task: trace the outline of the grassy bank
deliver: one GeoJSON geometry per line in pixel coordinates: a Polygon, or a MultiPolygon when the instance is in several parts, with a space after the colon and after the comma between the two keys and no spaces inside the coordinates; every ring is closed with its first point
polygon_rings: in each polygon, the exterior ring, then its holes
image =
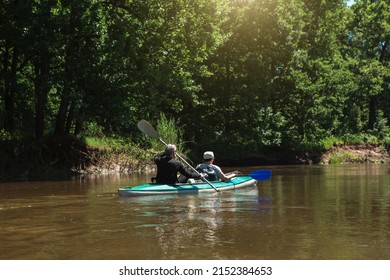
{"type": "Polygon", "coordinates": [[[296,146],[297,151],[314,154],[317,156],[312,159],[313,163],[328,164],[362,163],[386,163],[390,162],[390,139],[386,138],[381,140],[374,136],[366,134],[361,134],[359,135],[345,135],[342,137],[336,138],[336,137],[325,139],[317,144],[297,145],[296,146]]]}
{"type": "Polygon", "coordinates": [[[317,142],[298,142],[287,145],[264,147],[256,151],[240,152],[236,156],[226,157],[232,154],[228,152],[225,153],[219,152],[218,163],[226,166],[231,165],[262,165],[311,164],[335,164],[358,163],[390,163],[390,141],[379,139],[377,137],[364,134],[359,135],[347,135],[338,138],[334,137],[317,142]]]}
{"type": "Polygon", "coordinates": [[[49,138],[38,141],[0,141],[0,181],[19,180],[50,179],[64,179],[76,174],[91,173],[138,172],[150,168],[150,160],[154,152],[151,150],[145,150],[132,143],[126,143],[122,140],[118,139],[100,138],[92,138],[80,139],[72,138],[60,139],[49,138]]]}
{"type": "MultiPolygon", "coordinates": [[[[155,166],[151,160],[158,149],[144,149],[135,144],[123,139],[103,138],[92,138],[78,139],[70,138],[68,139],[47,139],[39,141],[0,141],[0,181],[63,178],[67,178],[75,174],[90,173],[110,173],[119,172],[128,173],[152,170],[155,166]]],[[[310,143],[305,144],[301,143],[292,147],[271,147],[264,149],[260,153],[249,156],[244,156],[232,158],[224,158],[222,154],[218,159],[218,164],[224,166],[304,164],[333,164],[356,163],[390,163],[389,143],[376,141],[369,143],[365,141],[347,141],[337,139],[314,144],[310,143]]]]}

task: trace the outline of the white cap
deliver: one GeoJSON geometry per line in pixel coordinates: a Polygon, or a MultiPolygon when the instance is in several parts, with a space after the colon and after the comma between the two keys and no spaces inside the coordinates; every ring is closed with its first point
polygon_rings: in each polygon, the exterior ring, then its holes
{"type": "Polygon", "coordinates": [[[213,159],[214,157],[214,153],[211,151],[206,151],[205,153],[204,151],[203,159],[207,160],[209,159],[213,159]]]}

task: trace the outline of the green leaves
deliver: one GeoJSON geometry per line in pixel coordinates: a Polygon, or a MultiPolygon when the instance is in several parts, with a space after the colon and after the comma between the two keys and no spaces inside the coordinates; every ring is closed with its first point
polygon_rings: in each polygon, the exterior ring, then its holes
{"type": "MultiPolygon", "coordinates": [[[[375,1],[359,0],[350,8],[341,1],[261,0],[250,1],[210,0],[173,1],[145,0],[92,1],[71,0],[67,1],[6,1],[0,10],[0,70],[1,74],[0,87],[1,130],[7,137],[31,136],[34,132],[29,128],[36,123],[35,116],[40,115],[45,134],[59,133],[78,134],[91,127],[99,128],[99,133],[131,136],[138,142],[140,138],[134,125],[139,119],[160,120],[162,112],[175,120],[175,127],[184,128],[181,137],[194,141],[199,145],[214,145],[229,151],[234,144],[240,151],[255,152],[267,146],[316,141],[349,134],[372,133],[386,137],[390,112],[390,66],[390,10],[388,1],[382,0],[375,1]],[[39,97],[43,104],[38,111],[35,105],[39,97]],[[16,124],[12,132],[10,118],[16,124]]],[[[165,131],[175,128],[168,126],[165,131]]]]}

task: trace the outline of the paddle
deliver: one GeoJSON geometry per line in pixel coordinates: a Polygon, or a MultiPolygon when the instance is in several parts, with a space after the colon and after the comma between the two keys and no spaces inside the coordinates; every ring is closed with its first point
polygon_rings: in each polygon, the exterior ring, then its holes
{"type": "Polygon", "coordinates": [[[269,170],[256,170],[249,174],[249,176],[258,181],[262,180],[266,180],[270,179],[271,175],[271,171],[269,170]]]}
{"type": "MultiPolygon", "coordinates": [[[[161,138],[158,133],[153,127],[150,123],[145,120],[142,120],[138,122],[137,125],[140,130],[147,135],[152,138],[157,139],[163,144],[166,146],[167,146],[167,142],[166,144],[161,138]]],[[[176,154],[180,160],[181,160],[189,166],[193,171],[199,175],[201,174],[193,167],[183,158],[177,153],[176,154]]],[[[219,190],[215,188],[215,186],[205,178],[202,178],[202,180],[203,180],[211,186],[215,191],[219,192],[219,190]]]]}

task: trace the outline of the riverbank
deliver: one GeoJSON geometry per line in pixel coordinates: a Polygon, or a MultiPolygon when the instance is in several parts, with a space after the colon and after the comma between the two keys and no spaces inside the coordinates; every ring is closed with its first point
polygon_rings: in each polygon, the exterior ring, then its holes
{"type": "Polygon", "coordinates": [[[150,170],[151,166],[150,160],[152,157],[152,152],[143,150],[136,147],[125,147],[121,148],[115,147],[108,148],[104,147],[94,147],[76,139],[71,138],[62,140],[54,139],[47,139],[40,141],[0,141],[0,181],[21,180],[50,179],[61,179],[68,178],[74,175],[93,173],[130,173],[150,170]]]}
{"type": "MultiPolygon", "coordinates": [[[[74,139],[68,139],[64,141],[50,140],[35,142],[0,142],[0,181],[68,178],[73,175],[95,173],[128,173],[148,171],[154,170],[155,166],[151,160],[155,152],[142,149],[138,147],[114,148],[110,149],[93,147],[74,139]]],[[[264,150],[262,154],[249,157],[236,158],[234,159],[219,157],[217,165],[228,167],[235,166],[313,164],[337,164],[360,163],[390,163],[390,152],[389,147],[377,144],[360,144],[358,145],[336,145],[326,150],[309,150],[305,151],[285,148],[276,148],[264,150]]]]}
{"type": "Polygon", "coordinates": [[[353,145],[335,145],[328,149],[310,149],[304,150],[300,149],[276,147],[276,148],[265,149],[261,155],[237,159],[221,159],[221,165],[226,166],[237,165],[235,166],[243,165],[243,161],[247,165],[285,165],[308,164],[340,164],[363,163],[390,163],[390,149],[384,145],[378,144],[355,144],[353,145]]]}
{"type": "Polygon", "coordinates": [[[377,145],[369,144],[364,145],[360,144],[361,145],[337,146],[333,147],[322,155],[320,163],[325,164],[355,163],[390,163],[390,150],[381,145],[377,145]]]}

